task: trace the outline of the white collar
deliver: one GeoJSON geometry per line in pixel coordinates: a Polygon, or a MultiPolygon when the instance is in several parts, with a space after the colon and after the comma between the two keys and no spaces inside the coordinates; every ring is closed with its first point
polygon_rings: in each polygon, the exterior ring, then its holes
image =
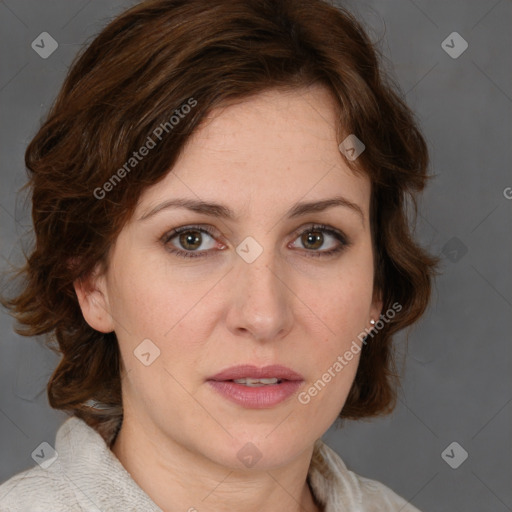
{"type": "MultiPolygon", "coordinates": [[[[60,485],[67,483],[67,487],[71,488],[77,502],[88,506],[87,510],[93,512],[116,512],[120,510],[128,512],[163,512],[136,483],[111,450],[103,437],[93,428],[77,417],[71,417],[64,422],[57,432],[55,447],[58,457],[48,470],[43,470],[63,480],[60,485]]],[[[349,471],[339,456],[319,438],[315,443],[308,476],[311,489],[316,499],[324,508],[324,512],[360,512],[366,510],[420,512],[381,483],[367,479],[349,471]]],[[[201,511],[201,503],[190,505],[201,511]]]]}

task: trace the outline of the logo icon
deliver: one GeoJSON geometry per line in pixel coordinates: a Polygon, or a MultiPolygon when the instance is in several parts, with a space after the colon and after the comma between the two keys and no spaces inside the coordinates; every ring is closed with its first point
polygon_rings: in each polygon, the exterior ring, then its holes
{"type": "Polygon", "coordinates": [[[467,247],[461,240],[456,237],[453,237],[443,246],[442,251],[446,258],[453,263],[458,262],[468,251],[467,247]]]}
{"type": "Polygon", "coordinates": [[[134,349],[134,355],[146,366],[150,366],[160,355],[160,349],[149,339],[145,339],[134,349]]]}
{"type": "Polygon", "coordinates": [[[58,455],[54,448],[50,444],[46,442],[41,442],[37,447],[31,454],[32,459],[40,466],[44,469],[48,469],[57,459],[58,455]]]}
{"type": "Polygon", "coordinates": [[[251,468],[255,466],[258,461],[262,458],[262,454],[258,448],[252,443],[248,442],[237,452],[237,457],[247,468],[251,468]]]}
{"type": "Polygon", "coordinates": [[[43,32],[37,36],[31,44],[32,49],[38,53],[41,58],[46,59],[58,48],[58,44],[56,40],[47,32],[43,32]]]}
{"type": "Polygon", "coordinates": [[[350,134],[338,145],[339,149],[346,158],[350,161],[355,161],[365,149],[366,147],[362,141],[354,134],[350,134]]]}
{"type": "Polygon", "coordinates": [[[252,237],[248,236],[236,247],[236,251],[238,255],[248,263],[252,263],[260,256],[263,251],[263,247],[252,237]]]}
{"type": "Polygon", "coordinates": [[[465,52],[468,47],[468,43],[460,34],[456,32],[452,32],[441,44],[441,46],[446,53],[453,59],[456,59],[465,52]]]}
{"type": "Polygon", "coordinates": [[[456,469],[461,466],[468,457],[468,452],[458,443],[454,441],[440,454],[442,458],[452,469],[456,469]]]}

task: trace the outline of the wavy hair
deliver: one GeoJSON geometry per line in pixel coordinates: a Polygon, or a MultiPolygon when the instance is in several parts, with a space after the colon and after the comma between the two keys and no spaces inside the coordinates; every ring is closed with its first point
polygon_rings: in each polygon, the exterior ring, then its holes
{"type": "Polygon", "coordinates": [[[112,20],[76,58],[51,109],[26,151],[25,161],[29,176],[26,186],[31,192],[35,246],[16,275],[23,283],[15,297],[2,298],[3,304],[17,320],[16,332],[26,336],[45,335],[48,345],[62,356],[46,387],[51,406],[82,418],[106,437],[122,419],[120,355],[115,333],[99,333],[84,321],[72,283],[89,274],[99,261],[107,265],[109,249],[131,215],[143,190],[165,178],[193,133],[211,110],[245,99],[271,88],[295,89],[317,84],[326,86],[337,102],[337,142],[354,133],[367,147],[356,161],[346,160],[353,172],[366,174],[371,182],[370,222],[375,258],[374,287],[381,292],[384,312],[397,302],[403,307],[363,348],[356,376],[340,417],[356,419],[391,412],[396,400],[396,383],[391,336],[417,321],[427,308],[438,260],[415,242],[408,204],[417,215],[416,197],[429,180],[427,144],[396,83],[383,71],[382,56],[357,19],[345,9],[334,6],[323,0],[152,0],[139,3],[112,20]],[[175,111],[193,97],[197,104],[136,167],[99,199],[98,192],[158,127],[168,122],[175,111]]]}

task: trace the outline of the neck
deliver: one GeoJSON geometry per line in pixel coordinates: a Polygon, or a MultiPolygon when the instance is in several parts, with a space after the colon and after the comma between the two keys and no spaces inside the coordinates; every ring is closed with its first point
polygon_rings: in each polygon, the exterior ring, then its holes
{"type": "Polygon", "coordinates": [[[184,446],[166,436],[153,433],[149,436],[146,429],[141,428],[125,417],[119,433],[111,449],[140,488],[165,512],[180,510],[192,512],[220,512],[236,510],[247,512],[275,512],[284,510],[292,512],[321,512],[321,507],[316,503],[306,480],[313,448],[307,450],[292,462],[279,467],[258,471],[253,469],[244,471],[220,465],[198,453],[190,451],[184,446]]]}

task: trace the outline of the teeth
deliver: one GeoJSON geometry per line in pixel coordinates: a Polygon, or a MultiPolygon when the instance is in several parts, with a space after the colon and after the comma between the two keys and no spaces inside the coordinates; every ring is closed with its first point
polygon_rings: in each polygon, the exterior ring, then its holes
{"type": "Polygon", "coordinates": [[[247,378],[240,378],[242,379],[238,379],[234,380],[235,383],[242,384],[251,387],[256,387],[265,385],[269,385],[276,384],[280,382],[278,378],[263,378],[259,379],[247,378]]]}

